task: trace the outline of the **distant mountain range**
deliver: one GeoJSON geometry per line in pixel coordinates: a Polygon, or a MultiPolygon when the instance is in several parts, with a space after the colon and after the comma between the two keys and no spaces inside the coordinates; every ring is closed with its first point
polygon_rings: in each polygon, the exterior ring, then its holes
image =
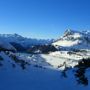
{"type": "MultiPolygon", "coordinates": [[[[19,35],[15,33],[15,34],[0,34],[0,41],[1,43],[0,43],[0,46],[4,47],[6,45],[7,46],[7,43],[9,46],[8,47],[11,47],[12,46],[12,47],[15,47],[17,49],[22,51],[22,50],[25,50],[27,48],[31,47],[31,46],[34,46],[34,45],[46,45],[46,44],[51,44],[53,42],[53,39],[52,40],[49,40],[49,39],[48,40],[45,40],[45,39],[32,39],[32,38],[27,38],[20,35],[19,35]],[[4,43],[2,44],[2,43],[4,43]],[[4,44],[4,45],[3,45],[4,44]]],[[[13,49],[14,49],[14,48],[13,49]]]]}
{"type": "Polygon", "coordinates": [[[58,49],[68,50],[72,50],[74,49],[78,50],[83,49],[81,50],[86,49],[88,49],[86,50],[90,49],[90,31],[80,31],[82,32],[78,31],[72,30],[69,29],[65,31],[64,35],[60,38],[56,40],[52,40],[54,39],[50,40],[49,39],[47,40],[41,39],[37,39],[27,38],[17,34],[0,34],[0,47],[12,50],[16,51],[14,50],[17,49],[22,51],[28,48],[31,48],[33,46],[35,47],[36,45],[38,49],[42,49],[40,47],[44,45],[53,45],[55,48],[54,47],[54,51],[56,47],[58,49]]]}
{"type": "Polygon", "coordinates": [[[44,45],[42,44],[47,44],[52,42],[52,40],[46,39],[48,40],[42,39],[37,39],[27,38],[22,36],[15,33],[16,34],[0,34],[0,38],[1,38],[9,42],[14,42],[22,44],[23,46],[27,45],[25,46],[32,45],[38,45],[40,44],[44,45]]]}

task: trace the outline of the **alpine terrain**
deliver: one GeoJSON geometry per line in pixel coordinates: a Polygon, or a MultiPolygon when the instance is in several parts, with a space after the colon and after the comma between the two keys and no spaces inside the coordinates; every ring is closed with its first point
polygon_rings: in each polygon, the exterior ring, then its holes
{"type": "Polygon", "coordinates": [[[90,90],[90,32],[88,31],[81,31],[71,30],[69,29],[65,31],[64,35],[59,38],[55,40],[54,39],[50,40],[44,40],[40,39],[40,40],[37,39],[27,38],[17,34],[0,34],[0,90],[45,90],[90,90]]]}

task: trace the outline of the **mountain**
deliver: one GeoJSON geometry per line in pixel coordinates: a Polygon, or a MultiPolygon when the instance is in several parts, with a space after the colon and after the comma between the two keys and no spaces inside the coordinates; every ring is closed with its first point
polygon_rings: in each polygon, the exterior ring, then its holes
{"type": "Polygon", "coordinates": [[[37,39],[27,38],[22,36],[15,33],[16,34],[0,34],[0,38],[2,38],[2,39],[7,41],[8,42],[13,43],[11,42],[20,44],[24,47],[27,47],[33,45],[40,45],[49,44],[53,41],[51,40],[47,39],[49,40],[41,39],[37,39]]]}
{"type": "Polygon", "coordinates": [[[5,51],[16,51],[15,47],[14,47],[8,42],[7,41],[0,38],[0,51],[4,50],[5,51]]]}
{"type": "MultiPolygon", "coordinates": [[[[37,39],[27,38],[22,36],[15,33],[16,34],[0,34],[0,40],[1,38],[0,42],[1,40],[6,42],[10,45],[16,48],[16,50],[25,52],[26,51],[31,48],[32,48],[32,46],[38,47],[36,46],[41,45],[47,45],[52,43],[53,42],[53,38],[52,40],[47,39],[49,40],[41,39],[37,39]]],[[[7,45],[7,44],[6,43],[6,45],[7,45]]]]}
{"type": "Polygon", "coordinates": [[[90,31],[80,31],[82,32],[73,30],[67,29],[69,30],[66,30],[63,36],[51,44],[53,45],[61,48],[62,46],[62,48],[71,49],[71,48],[74,49],[90,49],[90,31]]]}

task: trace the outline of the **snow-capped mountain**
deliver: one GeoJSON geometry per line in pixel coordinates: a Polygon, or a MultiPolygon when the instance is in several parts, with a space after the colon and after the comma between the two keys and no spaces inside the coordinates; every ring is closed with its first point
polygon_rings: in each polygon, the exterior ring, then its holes
{"type": "Polygon", "coordinates": [[[56,40],[53,44],[55,46],[64,47],[62,48],[67,48],[71,49],[69,48],[78,49],[90,49],[90,31],[81,31],[83,32],[67,29],[69,30],[66,30],[64,34],[60,39],[56,40]]]}
{"type": "Polygon", "coordinates": [[[2,39],[7,41],[8,42],[13,43],[11,42],[17,43],[23,46],[23,47],[27,47],[31,45],[40,45],[49,44],[53,41],[48,39],[48,40],[41,39],[37,39],[27,38],[22,36],[15,33],[16,34],[0,34],[0,38],[2,38],[2,39]]]}

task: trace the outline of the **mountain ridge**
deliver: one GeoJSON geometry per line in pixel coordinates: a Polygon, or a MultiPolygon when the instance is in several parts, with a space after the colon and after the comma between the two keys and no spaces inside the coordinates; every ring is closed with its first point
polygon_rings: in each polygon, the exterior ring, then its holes
{"type": "Polygon", "coordinates": [[[52,45],[65,48],[69,48],[80,49],[90,49],[90,31],[78,31],[70,30],[66,30],[63,36],[57,40],[53,43],[52,44],[52,45]]]}
{"type": "Polygon", "coordinates": [[[52,43],[53,40],[46,39],[48,40],[44,39],[36,39],[24,37],[20,35],[15,33],[16,34],[0,34],[0,39],[3,41],[7,42],[13,46],[16,46],[18,49],[19,47],[23,49],[23,47],[25,51],[25,48],[28,48],[34,45],[44,45],[52,43]]]}

